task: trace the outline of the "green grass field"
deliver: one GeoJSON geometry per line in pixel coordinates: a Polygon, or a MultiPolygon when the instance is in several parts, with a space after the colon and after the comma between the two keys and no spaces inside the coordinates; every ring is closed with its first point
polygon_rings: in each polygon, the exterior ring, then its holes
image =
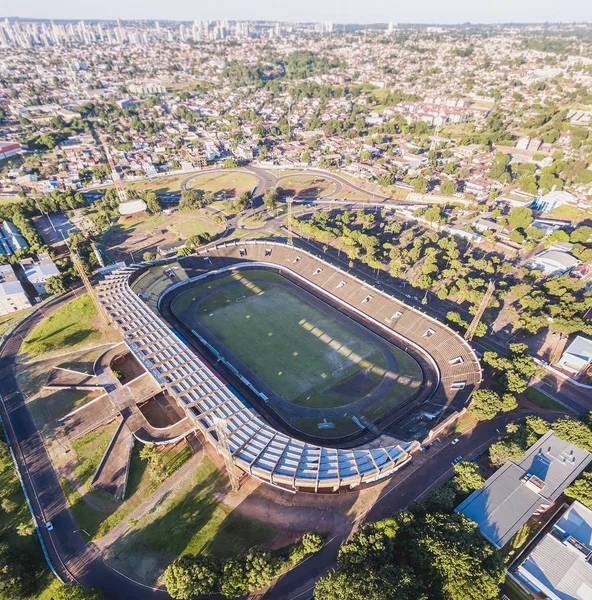
{"type": "MultiPolygon", "coordinates": [[[[132,453],[125,500],[117,502],[110,497],[93,490],[86,492],[100,499],[106,498],[113,507],[113,510],[107,511],[98,510],[85,501],[70,480],[61,477],[60,481],[78,528],[88,533],[91,539],[99,539],[124,519],[138,506],[157,490],[160,483],[150,475],[148,463],[139,457],[140,447],[136,446],[132,453]]],[[[108,432],[103,428],[80,438],[76,444],[79,463],[76,468],[75,472],[87,486],[96,469],[114,430],[111,426],[107,426],[108,432]]],[[[178,445],[165,451],[163,466],[167,476],[171,475],[193,456],[190,446],[178,445]]]]}
{"type": "Polygon", "coordinates": [[[184,238],[188,238],[194,235],[198,235],[208,233],[213,236],[224,230],[224,225],[215,222],[210,219],[201,216],[193,217],[187,216],[182,219],[177,221],[172,225],[172,229],[179,234],[180,237],[184,238]]]}
{"type": "Polygon", "coordinates": [[[229,171],[227,172],[207,173],[201,174],[190,180],[187,185],[188,189],[198,189],[215,194],[223,192],[227,195],[238,195],[244,192],[250,192],[257,186],[257,179],[253,176],[245,172],[229,171]]]}
{"type": "Polygon", "coordinates": [[[29,335],[25,340],[20,351],[31,356],[36,356],[60,349],[71,348],[82,343],[100,342],[102,335],[94,326],[93,322],[96,316],[96,308],[92,300],[87,294],[70,302],[56,311],[49,317],[40,323],[29,335]]]}
{"type": "MultiPolygon", "coordinates": [[[[350,404],[365,396],[378,386],[386,374],[386,358],[382,348],[375,343],[373,333],[364,336],[306,301],[281,284],[286,282],[280,275],[264,271],[251,271],[229,276],[180,294],[173,302],[172,311],[187,324],[199,324],[206,328],[251,370],[282,396],[293,403],[316,408],[330,408],[350,404]]],[[[376,418],[412,393],[421,381],[421,371],[415,361],[394,346],[388,344],[388,349],[396,358],[402,375],[414,377],[414,381],[397,383],[394,392],[372,410],[370,417],[376,418]]]]}
{"type": "Polygon", "coordinates": [[[560,404],[540,390],[529,386],[523,394],[529,401],[544,409],[566,412],[567,410],[564,406],[560,404]]]}
{"type": "Polygon", "coordinates": [[[135,524],[133,530],[117,541],[113,550],[115,568],[131,575],[137,580],[152,585],[174,559],[183,554],[204,554],[222,558],[241,555],[249,548],[270,541],[276,534],[276,528],[272,525],[240,515],[217,498],[217,494],[228,493],[228,481],[226,475],[217,469],[206,455],[197,470],[192,473],[183,484],[172,492],[155,511],[148,513],[135,524]]]}

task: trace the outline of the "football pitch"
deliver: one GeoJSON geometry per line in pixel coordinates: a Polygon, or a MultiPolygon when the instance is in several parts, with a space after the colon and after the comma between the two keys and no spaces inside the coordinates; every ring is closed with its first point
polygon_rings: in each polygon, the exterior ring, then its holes
{"type": "Polygon", "coordinates": [[[390,400],[386,409],[406,398],[417,389],[422,379],[421,370],[415,361],[396,347],[329,307],[322,307],[316,298],[314,302],[296,286],[279,275],[266,271],[251,270],[227,276],[182,292],[172,301],[172,311],[188,328],[210,332],[215,346],[231,360],[236,357],[273,390],[293,404],[314,408],[333,408],[351,404],[378,390],[385,379],[390,379],[390,400]],[[395,393],[391,390],[396,379],[395,393]]]}

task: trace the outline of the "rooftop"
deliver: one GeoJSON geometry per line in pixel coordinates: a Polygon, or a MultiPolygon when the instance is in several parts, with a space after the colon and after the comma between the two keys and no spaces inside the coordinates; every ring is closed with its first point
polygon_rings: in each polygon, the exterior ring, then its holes
{"type": "Polygon", "coordinates": [[[528,450],[523,460],[519,463],[509,461],[487,480],[483,486],[468,497],[456,510],[464,514],[476,522],[485,538],[498,548],[502,548],[518,530],[537,510],[550,506],[562,492],[584,469],[592,459],[592,454],[555,436],[554,432],[550,431],[528,450]]]}

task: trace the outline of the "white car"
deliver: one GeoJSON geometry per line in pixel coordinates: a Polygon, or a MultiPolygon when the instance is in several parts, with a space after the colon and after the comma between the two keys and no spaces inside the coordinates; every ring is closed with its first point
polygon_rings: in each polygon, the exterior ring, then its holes
{"type": "Polygon", "coordinates": [[[455,438],[451,443],[452,445],[456,445],[459,441],[459,438],[455,438]]]}
{"type": "Polygon", "coordinates": [[[54,528],[52,523],[51,522],[47,522],[46,521],[45,526],[48,531],[53,531],[54,528]]]}

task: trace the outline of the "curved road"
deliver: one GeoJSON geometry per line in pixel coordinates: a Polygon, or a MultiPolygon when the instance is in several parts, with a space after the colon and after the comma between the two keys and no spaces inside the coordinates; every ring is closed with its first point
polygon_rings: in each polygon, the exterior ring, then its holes
{"type": "Polygon", "coordinates": [[[70,292],[50,302],[27,318],[8,339],[0,351],[0,370],[1,392],[0,411],[7,424],[7,428],[42,535],[54,566],[65,581],[78,581],[86,587],[101,588],[108,599],[137,600],[169,598],[168,594],[138,585],[119,575],[105,565],[99,552],[93,545],[82,538],[70,511],[56,473],[16,382],[16,358],[25,337],[47,316],[75,297],[75,292],[70,292]],[[50,520],[55,528],[48,532],[42,524],[50,520]]]}

